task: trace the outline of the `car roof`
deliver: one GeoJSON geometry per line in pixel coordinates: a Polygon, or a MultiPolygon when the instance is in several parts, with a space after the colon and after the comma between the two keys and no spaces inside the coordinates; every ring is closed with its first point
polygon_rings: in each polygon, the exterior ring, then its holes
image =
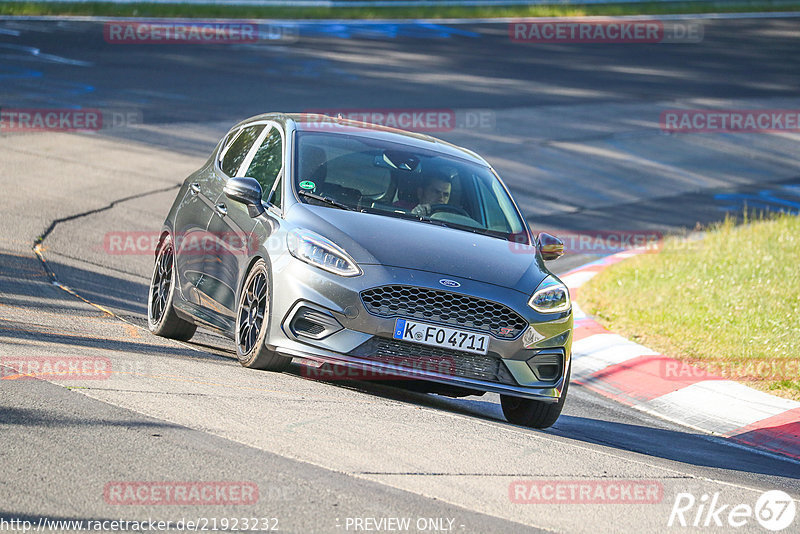
{"type": "Polygon", "coordinates": [[[326,115],[310,113],[285,113],[273,112],[255,116],[241,122],[237,126],[243,125],[254,121],[272,119],[289,126],[289,122],[297,131],[313,131],[337,134],[362,135],[375,139],[381,139],[423,149],[431,150],[477,163],[481,165],[488,166],[487,162],[475,152],[428,135],[394,128],[326,115]]]}

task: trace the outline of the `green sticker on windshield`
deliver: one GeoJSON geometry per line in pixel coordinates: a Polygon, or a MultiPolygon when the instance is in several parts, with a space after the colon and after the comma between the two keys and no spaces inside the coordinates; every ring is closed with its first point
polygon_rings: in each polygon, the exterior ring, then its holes
{"type": "Polygon", "coordinates": [[[299,186],[304,189],[315,189],[316,185],[314,182],[310,181],[304,181],[300,182],[299,186]]]}

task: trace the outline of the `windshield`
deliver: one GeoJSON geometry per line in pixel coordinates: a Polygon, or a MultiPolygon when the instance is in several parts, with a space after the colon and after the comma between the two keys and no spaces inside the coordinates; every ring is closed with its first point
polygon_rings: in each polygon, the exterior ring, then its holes
{"type": "Polygon", "coordinates": [[[436,152],[355,135],[308,132],[297,132],[295,187],[302,201],[342,209],[350,209],[432,223],[517,241],[525,233],[525,225],[500,181],[490,168],[436,152]]]}

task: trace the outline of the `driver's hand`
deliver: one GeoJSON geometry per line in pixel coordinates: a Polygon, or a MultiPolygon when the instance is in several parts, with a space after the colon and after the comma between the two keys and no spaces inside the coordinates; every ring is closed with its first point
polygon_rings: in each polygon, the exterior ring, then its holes
{"type": "Polygon", "coordinates": [[[431,208],[430,204],[419,204],[412,210],[411,214],[418,216],[429,216],[431,212],[431,208]]]}

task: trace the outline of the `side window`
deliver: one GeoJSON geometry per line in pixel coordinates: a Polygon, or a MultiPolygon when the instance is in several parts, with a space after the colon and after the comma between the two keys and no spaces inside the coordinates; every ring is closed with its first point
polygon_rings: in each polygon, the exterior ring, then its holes
{"type": "Polygon", "coordinates": [[[265,126],[260,124],[244,128],[232,143],[231,143],[221,161],[220,166],[223,172],[231,177],[235,176],[238,169],[244,161],[253,144],[265,126]]]}
{"type": "MultiPolygon", "coordinates": [[[[263,198],[266,200],[282,169],[282,138],[279,130],[273,128],[269,133],[255,153],[251,162],[246,172],[239,174],[256,179],[261,185],[263,192],[263,198]]],[[[279,206],[279,197],[277,202],[273,198],[273,203],[279,206]]]]}
{"type": "Polygon", "coordinates": [[[235,129],[228,133],[220,145],[221,149],[217,158],[217,162],[220,166],[224,157],[227,153],[227,150],[231,142],[234,140],[241,130],[242,129],[235,129]]]}
{"type": "MultiPolygon", "coordinates": [[[[491,192],[483,180],[476,179],[480,191],[487,220],[486,226],[490,229],[502,232],[509,232],[510,230],[503,208],[500,204],[497,194],[500,193],[499,188],[499,184],[493,182],[491,192]]],[[[504,194],[501,198],[505,198],[504,194]]]]}

